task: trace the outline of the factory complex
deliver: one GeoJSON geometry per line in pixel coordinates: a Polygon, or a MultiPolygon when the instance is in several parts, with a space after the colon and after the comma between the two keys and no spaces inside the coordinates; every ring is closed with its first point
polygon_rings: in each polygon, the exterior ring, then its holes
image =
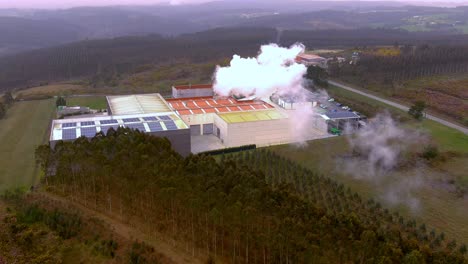
{"type": "Polygon", "coordinates": [[[254,144],[258,146],[265,146],[290,143],[327,137],[331,136],[330,131],[334,129],[342,129],[346,126],[357,127],[360,121],[360,116],[350,111],[333,109],[325,110],[319,96],[303,88],[300,95],[274,95],[267,99],[226,97],[217,96],[214,92],[212,85],[186,85],[172,87],[172,98],[163,98],[159,93],[152,94],[107,96],[108,114],[83,117],[77,116],[65,119],[52,120],[50,142],[52,147],[59,141],[72,141],[80,137],[92,138],[99,132],[107,133],[110,128],[127,127],[156,136],[168,138],[176,151],[183,155],[187,155],[216,149],[254,144]],[[314,114],[303,115],[304,109],[314,114]]]}

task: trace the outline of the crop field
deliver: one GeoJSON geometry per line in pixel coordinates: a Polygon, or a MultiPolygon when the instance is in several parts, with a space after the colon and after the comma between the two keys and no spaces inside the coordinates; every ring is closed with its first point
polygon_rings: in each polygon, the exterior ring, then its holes
{"type": "Polygon", "coordinates": [[[77,96],[73,97],[67,97],[66,99],[68,107],[69,106],[83,106],[98,110],[101,109],[105,109],[107,108],[106,97],[104,96],[77,96]]]}
{"type": "Polygon", "coordinates": [[[46,142],[50,121],[54,114],[54,100],[51,99],[47,100],[42,100],[17,102],[8,110],[6,118],[0,120],[0,193],[7,189],[21,187],[28,188],[32,185],[38,182],[39,175],[38,170],[36,170],[34,153],[37,146],[46,142]]]}

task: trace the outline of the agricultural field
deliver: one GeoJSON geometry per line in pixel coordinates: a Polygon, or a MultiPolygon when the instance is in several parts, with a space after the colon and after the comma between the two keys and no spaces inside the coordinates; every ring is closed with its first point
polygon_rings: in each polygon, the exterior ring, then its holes
{"type": "Polygon", "coordinates": [[[438,76],[434,77],[422,78],[410,81],[403,84],[404,88],[398,91],[393,97],[405,102],[411,102],[417,100],[423,100],[427,103],[431,110],[440,115],[448,117],[462,124],[467,125],[468,123],[468,91],[467,87],[468,83],[468,78],[465,76],[438,76]]]}
{"type": "Polygon", "coordinates": [[[50,121],[54,115],[55,107],[55,103],[53,99],[41,100],[17,102],[9,109],[5,118],[0,121],[0,192],[13,188],[21,187],[28,188],[38,182],[39,178],[39,172],[35,165],[35,158],[34,153],[37,146],[46,143],[47,139],[50,121]]]}

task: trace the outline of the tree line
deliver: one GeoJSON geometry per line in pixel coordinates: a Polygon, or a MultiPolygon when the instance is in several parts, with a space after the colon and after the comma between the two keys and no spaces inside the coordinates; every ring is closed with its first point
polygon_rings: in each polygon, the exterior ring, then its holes
{"type": "Polygon", "coordinates": [[[373,200],[365,200],[345,186],[265,150],[255,150],[227,156],[192,155],[185,158],[173,151],[168,140],[123,128],[116,131],[110,129],[107,135],[100,133],[90,140],[81,138],[73,142],[58,142],[53,150],[49,145],[40,146],[36,151],[37,162],[47,176],[44,180],[48,190],[65,196],[90,208],[102,211],[129,223],[136,223],[149,234],[162,234],[175,244],[196,256],[210,256],[210,260],[221,260],[232,263],[364,263],[465,263],[466,246],[457,243],[423,224],[418,224],[384,208],[373,200]]]}

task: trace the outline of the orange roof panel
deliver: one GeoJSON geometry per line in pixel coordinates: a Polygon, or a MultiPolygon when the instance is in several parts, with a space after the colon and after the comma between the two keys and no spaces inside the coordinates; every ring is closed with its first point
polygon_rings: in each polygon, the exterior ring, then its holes
{"type": "Polygon", "coordinates": [[[215,113],[216,112],[215,108],[204,108],[203,110],[207,113],[215,113]]]}
{"type": "Polygon", "coordinates": [[[177,111],[179,114],[180,115],[189,115],[193,114],[189,111],[191,110],[181,110],[177,111]]]}
{"type": "Polygon", "coordinates": [[[192,109],[193,114],[204,114],[203,110],[201,109],[192,109]]]}
{"type": "Polygon", "coordinates": [[[230,112],[228,108],[226,107],[217,107],[216,110],[217,108],[218,112],[230,112]]]}
{"type": "Polygon", "coordinates": [[[250,105],[240,105],[242,106],[238,106],[243,110],[246,111],[250,110],[254,110],[253,109],[250,105]]]}

